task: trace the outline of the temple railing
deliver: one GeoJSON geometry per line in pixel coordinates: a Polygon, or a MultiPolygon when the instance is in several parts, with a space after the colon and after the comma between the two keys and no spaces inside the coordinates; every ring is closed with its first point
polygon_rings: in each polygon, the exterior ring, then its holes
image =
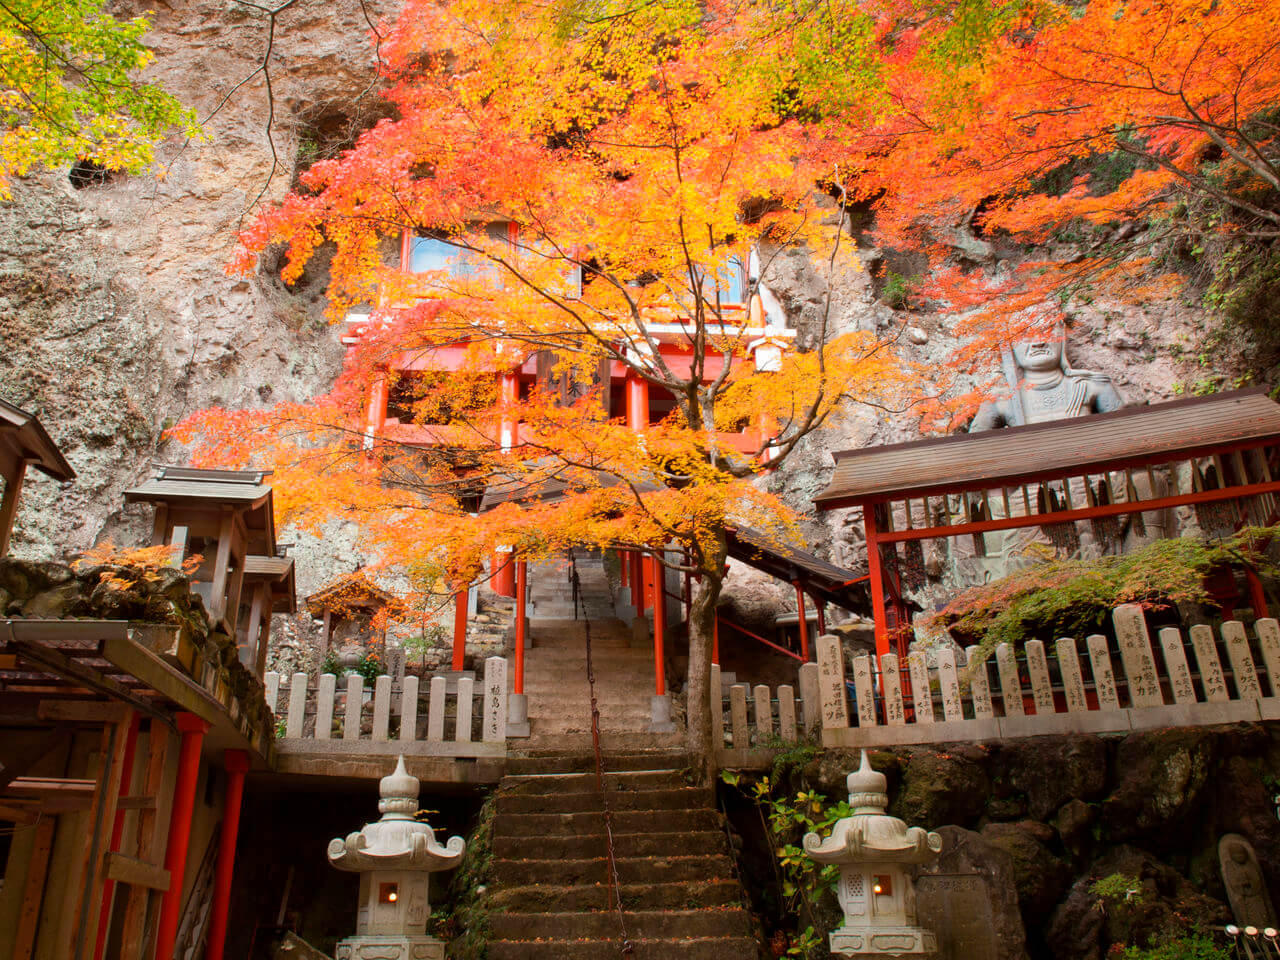
{"type": "Polygon", "coordinates": [[[1041,641],[1028,641],[1021,656],[1005,643],[978,664],[979,647],[968,647],[969,665],[958,668],[952,648],[911,652],[904,658],[884,653],[877,664],[867,655],[855,656],[847,673],[838,637],[819,637],[818,666],[824,746],[846,748],[979,740],[1071,733],[1096,733],[1280,719],[1280,625],[1271,617],[1257,620],[1251,637],[1240,621],[1225,621],[1217,634],[1207,625],[1191,626],[1188,639],[1175,627],[1162,628],[1153,647],[1141,607],[1126,604],[1113,611],[1116,642],[1095,634],[1081,643],[1071,638],[1058,639],[1050,652],[1041,641]]]}
{"type": "Polygon", "coordinates": [[[712,739],[719,747],[717,759],[720,766],[737,768],[772,762],[772,756],[787,743],[799,742],[819,727],[818,664],[811,663],[800,666],[798,690],[788,684],[774,688],[764,685],[735,684],[725,687],[721,679],[721,668],[713,663],[711,670],[712,739]]]}
{"type": "Polygon", "coordinates": [[[424,687],[416,676],[404,676],[401,690],[395,692],[391,675],[378,675],[369,691],[364,678],[354,673],[340,679],[332,674],[322,674],[314,683],[307,673],[293,673],[286,690],[281,690],[282,677],[273,671],[266,674],[267,702],[278,718],[277,749],[282,753],[348,753],[467,758],[504,758],[508,706],[507,661],[499,656],[486,659],[483,679],[434,677],[424,687]]]}

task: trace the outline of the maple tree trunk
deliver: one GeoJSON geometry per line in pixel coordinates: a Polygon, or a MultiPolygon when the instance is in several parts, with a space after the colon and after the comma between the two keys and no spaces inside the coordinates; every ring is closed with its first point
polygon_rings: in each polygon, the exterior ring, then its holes
{"type": "Polygon", "coordinates": [[[727,550],[724,534],[721,530],[711,544],[703,544],[704,560],[700,580],[694,584],[689,624],[689,655],[686,691],[687,745],[695,766],[703,782],[709,782],[714,775],[716,748],[720,745],[712,743],[710,672],[715,636],[716,609],[722,588],[727,550]]]}

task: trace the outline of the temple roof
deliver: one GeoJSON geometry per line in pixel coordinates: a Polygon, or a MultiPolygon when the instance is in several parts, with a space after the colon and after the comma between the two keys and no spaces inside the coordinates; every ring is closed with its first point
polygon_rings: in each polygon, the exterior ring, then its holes
{"type": "Polygon", "coordinates": [[[158,475],[124,492],[126,503],[160,503],[178,507],[215,509],[226,506],[242,510],[245,526],[250,533],[250,552],[270,557],[276,554],[276,541],[271,486],[263,482],[271,471],[239,471],[203,469],[157,465],[158,475]]]}
{"type": "Polygon", "coordinates": [[[16,445],[19,456],[55,480],[66,482],[74,479],[75,473],[36,416],[0,399],[0,434],[8,435],[16,445]]]}
{"type": "Polygon", "coordinates": [[[291,613],[296,612],[295,565],[293,559],[288,557],[273,557],[257,555],[248,555],[245,559],[244,575],[247,581],[266,581],[271,585],[272,612],[291,613]]]}
{"type": "Polygon", "coordinates": [[[800,580],[806,592],[824,601],[855,613],[870,614],[871,606],[865,577],[830,563],[793,545],[781,542],[767,534],[749,527],[738,525],[726,528],[727,544],[730,556],[771,576],[790,582],[800,580]]]}
{"type": "Polygon", "coordinates": [[[1273,437],[1280,442],[1280,405],[1268,398],[1263,387],[1153,405],[1131,407],[1112,413],[833,453],[836,466],[830,484],[813,500],[821,510],[851,506],[867,501],[884,501],[978,489],[990,489],[1065,476],[1073,476],[1202,456],[1238,444],[1259,444],[1273,437]]]}
{"type": "Polygon", "coordinates": [[[325,610],[335,611],[341,616],[349,616],[357,611],[376,612],[382,608],[399,609],[401,602],[396,596],[380,588],[369,579],[361,569],[341,576],[314,593],[305,598],[305,605],[313,616],[321,616],[325,610]]]}

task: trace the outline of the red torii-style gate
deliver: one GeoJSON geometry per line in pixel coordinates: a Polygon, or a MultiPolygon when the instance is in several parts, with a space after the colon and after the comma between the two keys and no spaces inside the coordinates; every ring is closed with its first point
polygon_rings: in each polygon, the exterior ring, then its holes
{"type": "MultiPolygon", "coordinates": [[[[863,513],[878,654],[890,652],[890,634],[909,622],[901,571],[923,540],[975,535],[1001,530],[1070,524],[1189,506],[1228,504],[1232,526],[1269,525],[1280,519],[1280,407],[1259,388],[1127,409],[1108,414],[833,453],[836,465],[830,485],[813,501],[822,510],[859,507],[863,513]],[[958,511],[947,501],[961,494],[958,511]]],[[[1256,575],[1246,569],[1253,609],[1265,616],[1265,597],[1256,575]]]]}

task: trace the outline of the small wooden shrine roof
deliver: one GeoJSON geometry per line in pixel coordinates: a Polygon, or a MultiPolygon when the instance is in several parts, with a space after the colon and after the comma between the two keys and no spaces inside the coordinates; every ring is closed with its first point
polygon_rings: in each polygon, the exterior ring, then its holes
{"type": "Polygon", "coordinates": [[[726,529],[728,549],[730,556],[771,576],[789,582],[799,581],[805,591],[823,601],[853,612],[869,615],[871,608],[867,577],[834,565],[793,545],[782,543],[762,532],[748,527],[737,525],[726,529]]]}
{"type": "Polygon", "coordinates": [[[365,611],[374,613],[383,608],[396,609],[400,602],[398,598],[374,584],[362,571],[358,570],[338,578],[318,591],[305,598],[305,605],[313,616],[320,616],[327,610],[335,612],[340,616],[349,616],[356,611],[365,611]]]}
{"type": "Polygon", "coordinates": [[[1100,473],[1125,467],[1186,459],[1238,447],[1259,445],[1273,438],[1280,441],[1280,405],[1268,398],[1263,387],[1146,406],[1131,407],[1115,412],[1047,423],[958,435],[833,453],[836,464],[830,484],[813,500],[821,510],[928,495],[1012,486],[1061,476],[1100,473]]]}
{"type": "Polygon", "coordinates": [[[125,492],[126,503],[144,502],[196,509],[216,509],[227,506],[242,510],[246,528],[250,535],[254,552],[271,558],[277,553],[271,487],[263,481],[271,471],[237,471],[158,466],[158,475],[125,492]]]}
{"type": "Polygon", "coordinates": [[[68,463],[37,417],[0,399],[0,439],[0,449],[8,442],[16,448],[13,452],[55,480],[66,482],[75,478],[75,472],[68,463]]]}
{"type": "Polygon", "coordinates": [[[257,555],[248,555],[245,559],[244,574],[247,582],[258,581],[266,581],[271,585],[272,612],[293,613],[297,610],[294,559],[289,557],[273,557],[257,555]]]}

